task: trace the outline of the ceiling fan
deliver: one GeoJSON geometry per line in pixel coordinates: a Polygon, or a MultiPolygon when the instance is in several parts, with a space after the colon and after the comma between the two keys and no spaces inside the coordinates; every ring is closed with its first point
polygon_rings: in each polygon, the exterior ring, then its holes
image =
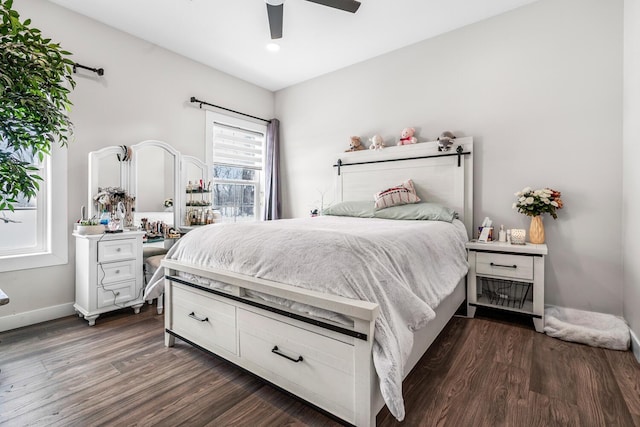
{"type": "MultiPolygon", "coordinates": [[[[284,0],[266,0],[267,11],[271,36],[271,39],[277,39],[282,38],[283,20],[283,6],[284,0]]],[[[361,4],[359,1],[351,0],[306,0],[314,3],[353,13],[357,11],[361,4]]]]}

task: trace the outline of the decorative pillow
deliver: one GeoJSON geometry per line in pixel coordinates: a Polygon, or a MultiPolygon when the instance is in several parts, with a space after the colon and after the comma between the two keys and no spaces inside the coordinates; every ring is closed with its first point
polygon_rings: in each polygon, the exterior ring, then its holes
{"type": "Polygon", "coordinates": [[[323,210],[324,215],[353,217],[370,218],[374,218],[374,204],[370,201],[347,201],[338,203],[323,210]]]}
{"type": "Polygon", "coordinates": [[[412,180],[410,179],[398,186],[390,188],[375,194],[374,197],[376,210],[387,208],[393,206],[416,203],[420,201],[420,199],[417,195],[412,180]]]}
{"type": "Polygon", "coordinates": [[[452,209],[436,203],[415,203],[389,207],[385,209],[375,211],[375,218],[399,220],[434,220],[438,221],[451,222],[458,217],[458,214],[452,209]]]}

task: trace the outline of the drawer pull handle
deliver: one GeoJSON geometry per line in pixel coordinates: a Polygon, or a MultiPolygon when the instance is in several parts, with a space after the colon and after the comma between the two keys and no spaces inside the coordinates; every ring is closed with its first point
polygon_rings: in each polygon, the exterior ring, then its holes
{"type": "Polygon", "coordinates": [[[118,252],[119,252],[123,249],[119,247],[115,250],[118,252]]]}
{"type": "Polygon", "coordinates": [[[296,359],[295,359],[280,352],[277,346],[274,346],[272,350],[271,351],[276,354],[289,360],[296,363],[304,361],[302,356],[300,356],[296,359]]]}
{"type": "Polygon", "coordinates": [[[201,322],[205,322],[209,321],[208,317],[203,317],[205,318],[199,317],[194,313],[196,312],[192,312],[188,315],[189,317],[201,322]]]}
{"type": "Polygon", "coordinates": [[[118,268],[116,271],[115,269],[115,274],[119,274],[120,272],[120,271],[118,268]]]}
{"type": "Polygon", "coordinates": [[[517,265],[510,265],[496,264],[492,262],[491,261],[490,266],[495,267],[513,268],[516,269],[517,267],[517,265]]]}

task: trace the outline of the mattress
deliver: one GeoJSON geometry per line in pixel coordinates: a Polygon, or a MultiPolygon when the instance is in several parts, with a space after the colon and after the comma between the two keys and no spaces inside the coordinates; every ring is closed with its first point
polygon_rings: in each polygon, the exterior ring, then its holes
{"type": "MultiPolygon", "coordinates": [[[[454,289],[468,269],[465,246],[467,235],[463,222],[389,220],[385,219],[322,216],[317,217],[253,223],[215,224],[193,230],[178,241],[167,254],[167,258],[202,266],[206,266],[313,290],[376,303],[381,307],[375,326],[373,362],[380,381],[381,393],[392,414],[401,420],[405,416],[401,387],[405,364],[413,346],[413,331],[420,329],[435,317],[435,309],[454,289]]],[[[257,295],[273,302],[284,304],[295,310],[341,323],[351,321],[332,313],[263,295],[257,295]]],[[[162,270],[158,270],[145,290],[145,298],[154,298],[163,292],[162,270]]],[[[224,284],[207,282],[191,276],[195,282],[218,288],[224,284]]]]}

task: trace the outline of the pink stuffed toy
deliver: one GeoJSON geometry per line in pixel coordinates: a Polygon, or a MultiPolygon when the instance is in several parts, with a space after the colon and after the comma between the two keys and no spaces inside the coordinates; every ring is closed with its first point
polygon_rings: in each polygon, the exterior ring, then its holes
{"type": "Polygon", "coordinates": [[[398,146],[403,145],[413,144],[417,143],[417,138],[413,136],[415,132],[415,128],[404,128],[401,133],[401,138],[399,142],[397,144],[398,146]]]}

